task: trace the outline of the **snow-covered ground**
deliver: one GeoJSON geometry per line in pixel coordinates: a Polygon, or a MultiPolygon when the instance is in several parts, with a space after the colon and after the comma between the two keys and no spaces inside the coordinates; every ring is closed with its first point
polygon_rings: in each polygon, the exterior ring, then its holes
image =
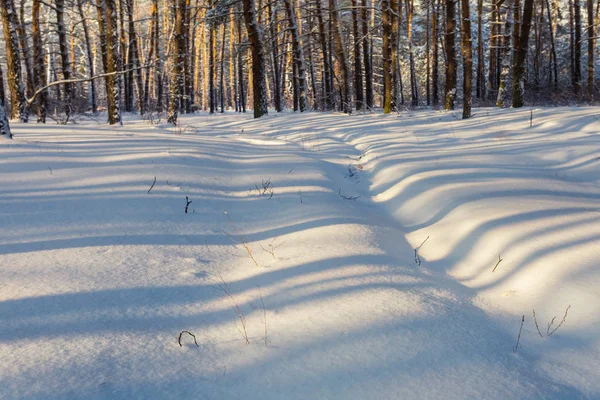
{"type": "Polygon", "coordinates": [[[250,115],[182,116],[183,128],[156,127],[132,118],[122,127],[109,127],[102,121],[83,121],[76,125],[13,124],[15,141],[0,141],[0,399],[595,399],[600,398],[600,110],[596,108],[533,109],[533,124],[530,128],[530,110],[475,109],[473,119],[461,121],[458,114],[427,111],[397,115],[281,114],[253,120],[250,115]],[[524,320],[518,351],[514,352],[523,314],[524,320]],[[245,324],[249,345],[245,341],[237,304],[245,324]],[[561,322],[570,304],[565,323],[548,336],[561,322]]]}

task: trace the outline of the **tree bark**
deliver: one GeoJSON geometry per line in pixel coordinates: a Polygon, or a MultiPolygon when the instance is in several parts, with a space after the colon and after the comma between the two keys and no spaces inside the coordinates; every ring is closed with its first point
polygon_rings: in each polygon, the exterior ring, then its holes
{"type": "Polygon", "coordinates": [[[471,23],[470,17],[469,0],[461,0],[462,10],[462,29],[461,38],[463,58],[463,119],[467,119],[471,117],[472,80],[472,67],[473,63],[472,54],[471,23]]]}
{"type": "Polygon", "coordinates": [[[445,0],[446,12],[446,35],[445,40],[446,62],[446,73],[445,96],[445,110],[453,110],[455,107],[455,101],[457,93],[457,65],[455,44],[456,28],[456,0],[445,0]]]}
{"type": "Polygon", "coordinates": [[[365,80],[365,103],[368,108],[372,109],[374,105],[373,80],[372,64],[370,44],[371,40],[369,32],[369,11],[366,0],[361,0],[361,4],[362,8],[361,12],[362,20],[363,60],[365,80]]]}
{"type": "Polygon", "coordinates": [[[383,64],[383,110],[384,114],[389,114],[392,110],[392,91],[393,87],[392,80],[392,15],[390,7],[390,0],[381,0],[382,22],[382,26],[383,32],[382,36],[383,46],[382,50],[383,64]]]}
{"type": "Polygon", "coordinates": [[[364,101],[363,92],[361,55],[360,48],[361,48],[360,44],[359,15],[357,0],[351,0],[352,10],[353,43],[354,56],[353,58],[354,64],[354,90],[356,106],[356,110],[362,110],[364,101]]]}
{"type": "MultiPolygon", "coordinates": [[[[530,29],[533,11],[533,4],[534,0],[525,0],[523,9],[522,20],[520,27],[520,32],[518,38],[518,42],[514,44],[515,49],[515,53],[513,69],[512,94],[512,107],[515,108],[523,107],[524,103],[524,82],[525,62],[527,54],[530,29]]],[[[519,8],[518,1],[515,1],[515,10],[519,8]]],[[[515,20],[517,20],[517,13],[515,12],[515,20]]],[[[517,26],[516,21],[514,26],[517,26]]]]}
{"type": "Polygon", "coordinates": [[[295,86],[297,89],[297,99],[300,112],[303,112],[307,110],[307,97],[306,90],[307,86],[306,81],[306,70],[304,58],[304,54],[298,28],[298,24],[293,6],[290,0],[283,0],[285,7],[289,25],[292,41],[292,48],[295,67],[297,74],[297,82],[295,86]]]}
{"type": "Polygon", "coordinates": [[[336,57],[340,65],[341,72],[342,110],[345,113],[350,113],[352,109],[350,98],[350,90],[351,92],[350,83],[349,70],[350,70],[346,48],[340,29],[339,15],[338,11],[337,0],[329,0],[329,4],[332,26],[336,57]]]}
{"type": "Polygon", "coordinates": [[[184,60],[186,56],[185,39],[185,20],[186,0],[177,0],[175,12],[175,16],[173,42],[174,46],[172,58],[171,73],[170,97],[167,122],[177,125],[178,115],[181,108],[181,103],[184,90],[184,60]]]}
{"type": "Polygon", "coordinates": [[[269,113],[268,112],[267,97],[265,79],[265,63],[261,30],[258,24],[254,0],[242,0],[245,23],[252,56],[252,82],[254,118],[258,118],[269,113]]]}
{"type": "MultiPolygon", "coordinates": [[[[47,84],[46,68],[40,28],[40,11],[41,5],[40,0],[33,0],[32,7],[32,29],[33,57],[34,83],[35,89],[43,87],[47,84]]],[[[44,123],[46,122],[47,112],[47,91],[43,91],[39,96],[37,100],[37,121],[44,123]]]]}
{"type": "Polygon", "coordinates": [[[22,81],[21,60],[19,52],[19,48],[17,30],[17,18],[13,2],[13,0],[0,0],[0,14],[2,18],[8,70],[7,73],[8,86],[10,91],[11,103],[11,119],[19,119],[23,122],[28,122],[28,110],[22,81]]]}
{"type": "Polygon", "coordinates": [[[594,7],[593,0],[587,0],[587,22],[588,52],[588,78],[587,87],[588,95],[591,102],[594,98],[594,59],[596,44],[596,38],[594,26],[594,7]]]}

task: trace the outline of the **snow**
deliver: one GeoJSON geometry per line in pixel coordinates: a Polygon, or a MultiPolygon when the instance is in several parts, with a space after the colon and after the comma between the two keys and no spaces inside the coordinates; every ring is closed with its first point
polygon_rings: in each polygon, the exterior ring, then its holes
{"type": "Polygon", "coordinates": [[[125,114],[124,127],[107,126],[104,118],[82,120],[74,126],[13,123],[14,140],[0,143],[0,399],[130,399],[134,398],[259,399],[441,399],[592,399],[600,397],[600,265],[600,126],[598,109],[588,108],[533,109],[533,126],[529,128],[530,110],[473,109],[474,118],[462,122],[458,113],[423,111],[393,115],[345,115],[334,113],[285,113],[256,119],[236,114],[179,116],[186,129],[153,126],[125,114]],[[563,325],[549,338],[545,329],[554,316],[559,324],[568,305],[572,306],[563,325]],[[250,344],[246,345],[232,303],[238,304],[246,322],[250,344]],[[525,318],[518,351],[514,352],[522,314],[525,318]],[[188,334],[177,340],[183,329],[195,334],[199,348],[188,334]],[[532,314],[534,308],[543,338],[537,333],[532,314]],[[229,284],[232,300],[221,288],[229,284]],[[192,202],[184,214],[186,195],[192,202]]]}

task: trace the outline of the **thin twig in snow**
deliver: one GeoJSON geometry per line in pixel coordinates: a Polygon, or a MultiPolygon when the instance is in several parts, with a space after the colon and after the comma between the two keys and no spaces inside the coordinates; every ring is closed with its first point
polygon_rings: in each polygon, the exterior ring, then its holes
{"type": "Polygon", "coordinates": [[[498,261],[493,269],[492,273],[493,272],[495,272],[495,271],[498,266],[503,260],[503,258],[502,260],[499,254],[498,259],[498,261]]]}
{"type": "Polygon", "coordinates": [[[518,335],[517,342],[514,348],[513,349],[514,352],[516,353],[518,350],[520,339],[524,323],[524,320],[525,318],[523,314],[520,327],[518,335]]]}
{"type": "Polygon", "coordinates": [[[420,249],[425,243],[429,238],[429,236],[427,236],[427,238],[417,247],[414,250],[415,263],[419,265],[420,267],[421,263],[421,259],[418,253],[420,249]]]}
{"type": "Polygon", "coordinates": [[[152,190],[156,183],[157,178],[156,177],[155,175],[154,180],[151,186],[147,192],[147,194],[149,194],[151,190],[152,190]]]}
{"type": "Polygon", "coordinates": [[[569,305],[566,310],[562,320],[561,321],[556,327],[555,329],[550,332],[550,329],[552,326],[556,317],[554,317],[548,327],[548,331],[547,335],[550,336],[557,330],[560,328],[565,321],[568,315],[568,311],[570,310],[571,306],[569,305]]]}
{"type": "Polygon", "coordinates": [[[535,310],[533,308],[533,316],[535,325],[538,332],[541,338],[542,337],[543,339],[543,336],[539,328],[539,327],[536,316],[535,310]]]}

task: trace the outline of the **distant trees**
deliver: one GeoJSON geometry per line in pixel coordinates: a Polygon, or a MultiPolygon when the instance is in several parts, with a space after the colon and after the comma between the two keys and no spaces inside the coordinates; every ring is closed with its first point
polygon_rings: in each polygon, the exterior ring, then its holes
{"type": "Polygon", "coordinates": [[[73,113],[106,111],[109,124],[122,123],[121,111],[144,113],[166,111],[169,122],[176,123],[180,114],[199,110],[244,112],[251,103],[255,118],[267,114],[271,106],[276,113],[288,108],[302,112],[311,109],[366,112],[380,106],[384,113],[396,112],[402,107],[438,106],[451,110],[462,105],[464,118],[470,117],[470,104],[520,107],[530,101],[542,103],[593,101],[598,98],[597,67],[599,7],[597,0],[492,0],[381,0],[177,0],[0,0],[4,46],[0,46],[0,67],[4,72],[2,88],[6,93],[4,107],[6,118],[28,121],[30,108],[39,123],[51,118],[65,123],[73,113]]]}

